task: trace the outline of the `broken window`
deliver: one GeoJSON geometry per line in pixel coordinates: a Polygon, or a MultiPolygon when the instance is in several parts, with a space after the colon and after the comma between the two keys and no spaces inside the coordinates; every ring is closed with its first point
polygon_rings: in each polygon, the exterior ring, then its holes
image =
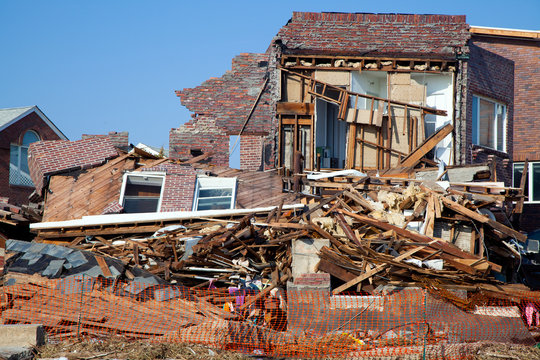
{"type": "MultiPolygon", "coordinates": [[[[540,162],[528,162],[527,177],[525,184],[524,194],[526,197],[526,202],[530,203],[533,202],[540,202],[540,162]]],[[[519,188],[521,183],[521,179],[523,172],[524,167],[524,163],[513,163],[513,187],[519,188]]]]}
{"type": "Polygon", "coordinates": [[[506,116],[507,108],[504,104],[485,98],[477,96],[473,96],[473,109],[472,138],[473,144],[481,145],[484,146],[501,151],[505,151],[506,135],[506,116]]]}
{"type": "Polygon", "coordinates": [[[121,192],[120,201],[126,213],[158,212],[161,206],[161,202],[163,186],[164,174],[159,173],[159,174],[154,173],[150,174],[140,173],[131,173],[124,175],[123,183],[121,192]]]}
{"type": "Polygon", "coordinates": [[[234,208],[236,193],[236,178],[225,178],[198,176],[193,204],[193,210],[196,211],[203,210],[226,209],[230,209],[234,208]]]}
{"type": "Polygon", "coordinates": [[[9,183],[12,185],[28,186],[33,187],[34,185],[30,175],[28,164],[28,148],[31,143],[40,141],[39,135],[33,131],[27,131],[25,134],[21,145],[11,144],[10,147],[10,164],[9,183]]]}

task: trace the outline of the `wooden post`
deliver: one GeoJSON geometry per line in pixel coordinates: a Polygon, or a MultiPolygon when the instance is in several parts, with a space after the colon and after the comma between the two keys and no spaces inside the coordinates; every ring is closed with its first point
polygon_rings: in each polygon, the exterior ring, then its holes
{"type": "Polygon", "coordinates": [[[294,155],[294,181],[293,190],[294,192],[298,192],[300,188],[300,181],[301,175],[299,175],[303,172],[302,159],[303,161],[303,156],[301,152],[300,151],[296,151],[294,155]]]}
{"type": "Polygon", "coordinates": [[[347,146],[347,151],[346,168],[351,169],[354,167],[355,159],[355,150],[356,140],[357,124],[355,123],[350,123],[348,129],[349,127],[349,136],[347,146]]]}
{"type": "Polygon", "coordinates": [[[526,159],[524,164],[520,183],[520,187],[519,194],[521,197],[517,203],[514,210],[514,226],[519,228],[521,223],[524,203],[525,197],[525,187],[527,183],[528,177],[528,159],[526,159]]]}

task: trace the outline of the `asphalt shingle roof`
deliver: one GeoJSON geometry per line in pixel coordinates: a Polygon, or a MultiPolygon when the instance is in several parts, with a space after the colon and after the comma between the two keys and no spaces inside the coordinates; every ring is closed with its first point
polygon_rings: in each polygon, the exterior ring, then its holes
{"type": "Polygon", "coordinates": [[[35,106],[28,106],[24,107],[0,109],[0,127],[4,126],[34,107],[35,106]]]}

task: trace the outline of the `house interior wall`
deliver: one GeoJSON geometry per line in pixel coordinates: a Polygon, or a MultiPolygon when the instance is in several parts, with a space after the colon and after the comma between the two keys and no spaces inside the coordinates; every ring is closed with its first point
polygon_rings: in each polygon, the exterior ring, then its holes
{"type": "MultiPolygon", "coordinates": [[[[453,122],[454,115],[453,110],[453,97],[454,79],[451,73],[434,74],[418,73],[411,73],[411,80],[418,84],[426,87],[426,103],[422,105],[447,111],[447,116],[425,114],[425,138],[429,137],[437,130],[448,124],[453,122]]],[[[452,135],[449,135],[435,147],[434,154],[435,157],[442,160],[447,164],[453,165],[452,146],[452,135]]]]}
{"type": "MultiPolygon", "coordinates": [[[[315,70],[310,74],[297,75],[286,73],[283,78],[282,99],[287,102],[289,107],[294,103],[315,104],[312,118],[313,136],[310,127],[301,131],[298,121],[298,112],[294,125],[290,127],[292,120],[281,122],[281,147],[282,165],[292,170],[294,150],[299,150],[304,154],[305,168],[311,168],[311,155],[321,154],[320,168],[330,168],[385,169],[397,166],[402,158],[408,155],[428,137],[453,119],[453,73],[389,72],[385,71],[315,70]],[[426,106],[447,111],[447,116],[426,115],[418,106],[426,106]],[[341,89],[351,92],[347,96],[348,104],[342,115],[340,102],[337,98],[341,89]],[[409,104],[409,106],[393,103],[393,101],[409,104]],[[309,143],[312,136],[314,144],[309,143]],[[355,94],[367,95],[367,98],[355,94]]],[[[450,134],[433,152],[432,156],[442,159],[446,164],[452,164],[452,139],[450,134]]]]}

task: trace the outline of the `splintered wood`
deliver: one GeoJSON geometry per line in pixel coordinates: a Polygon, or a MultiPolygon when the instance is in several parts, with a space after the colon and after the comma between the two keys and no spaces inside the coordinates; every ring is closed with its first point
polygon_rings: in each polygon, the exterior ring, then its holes
{"type": "Polygon", "coordinates": [[[292,242],[303,239],[328,239],[330,244],[320,250],[316,270],[330,274],[334,280],[334,295],[344,291],[373,292],[377,286],[388,284],[408,286],[423,286],[416,280],[419,276],[437,280],[440,286],[471,289],[482,284],[503,284],[492,277],[493,272],[506,273],[517,265],[515,243],[527,239],[523,234],[513,229],[510,224],[496,221],[493,214],[507,210],[499,206],[501,197],[508,201],[514,200],[518,193],[517,189],[505,188],[494,189],[491,185],[477,186],[473,189],[451,185],[446,191],[436,185],[409,179],[364,177],[360,178],[335,178],[308,182],[315,187],[332,189],[324,198],[302,198],[306,205],[302,211],[282,211],[280,207],[268,212],[250,214],[242,217],[191,219],[150,236],[106,235],[73,239],[71,246],[120,259],[127,265],[140,267],[165,279],[196,288],[236,286],[258,280],[262,287],[284,287],[287,279],[293,282],[292,261],[292,242]]]}

